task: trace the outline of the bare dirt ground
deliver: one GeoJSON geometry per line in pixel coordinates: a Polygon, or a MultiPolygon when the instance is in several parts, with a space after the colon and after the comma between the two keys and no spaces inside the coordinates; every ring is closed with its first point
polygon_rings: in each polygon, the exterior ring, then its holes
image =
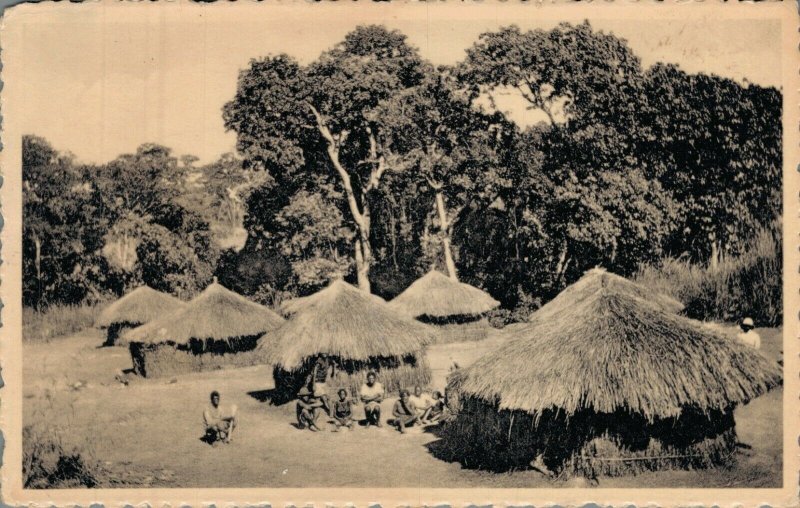
{"type": "MultiPolygon", "coordinates": [[[[89,447],[95,457],[102,461],[120,486],[209,487],[553,487],[571,484],[551,481],[530,470],[501,474],[462,469],[459,464],[444,462],[431,455],[426,445],[438,439],[433,433],[415,429],[405,436],[389,429],[363,428],[338,433],[299,431],[294,426],[294,405],[271,406],[264,396],[272,386],[271,366],[260,366],[150,380],[134,378],[127,387],[114,380],[115,371],[132,366],[127,349],[121,347],[101,348],[102,335],[94,329],[47,343],[24,344],[24,424],[43,423],[59,426],[76,445],[89,447]],[[200,440],[203,433],[201,414],[211,390],[221,391],[223,404],[237,404],[241,424],[231,444],[213,447],[200,440]]],[[[778,487],[782,485],[782,389],[778,389],[736,410],[737,432],[743,445],[737,465],[730,469],[648,473],[630,477],[601,479],[599,487],[778,487]]],[[[464,367],[505,339],[504,332],[495,332],[486,341],[432,346],[427,354],[434,372],[433,389],[441,389],[453,361],[464,367]]],[[[780,329],[760,329],[765,354],[777,359],[782,346],[780,329]]],[[[384,402],[384,415],[390,412],[392,400],[384,402]]],[[[357,405],[357,417],[364,413],[357,405]]]]}

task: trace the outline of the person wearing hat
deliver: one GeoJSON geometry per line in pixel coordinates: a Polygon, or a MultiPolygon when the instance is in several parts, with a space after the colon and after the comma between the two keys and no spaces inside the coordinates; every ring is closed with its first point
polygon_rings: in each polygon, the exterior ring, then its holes
{"type": "Polygon", "coordinates": [[[761,343],[760,335],[753,329],[755,328],[753,319],[749,317],[745,317],[740,324],[741,332],[737,335],[737,339],[742,343],[756,349],[760,349],[761,343]]]}
{"type": "Polygon", "coordinates": [[[319,399],[314,397],[311,391],[305,385],[299,390],[296,411],[296,415],[299,429],[304,429],[307,427],[311,431],[315,432],[320,430],[316,423],[319,416],[319,410],[323,407],[323,403],[319,399]]]}

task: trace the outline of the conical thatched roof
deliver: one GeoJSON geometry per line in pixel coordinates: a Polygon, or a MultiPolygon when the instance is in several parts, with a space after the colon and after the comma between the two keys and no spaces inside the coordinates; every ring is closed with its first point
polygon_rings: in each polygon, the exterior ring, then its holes
{"type": "Polygon", "coordinates": [[[283,324],[284,320],[268,308],[250,301],[216,283],[212,283],[200,294],[179,311],[129,331],[125,335],[126,339],[133,342],[154,343],[171,342],[185,344],[191,339],[207,339],[224,340],[235,337],[244,337],[257,335],[274,330],[283,324]]]}
{"type": "Polygon", "coordinates": [[[438,271],[432,270],[409,286],[406,290],[389,302],[390,307],[397,311],[415,317],[425,316],[440,317],[481,314],[497,307],[501,304],[484,291],[468,284],[452,279],[438,271]]]}
{"type": "Polygon", "coordinates": [[[294,309],[296,313],[286,324],[271,334],[268,341],[263,341],[258,345],[267,361],[290,371],[301,367],[304,359],[322,353],[349,360],[366,361],[371,358],[400,356],[421,351],[426,343],[433,341],[436,331],[408,316],[395,313],[382,298],[364,292],[338,279],[325,289],[300,301],[294,309]]]}
{"type": "Polygon", "coordinates": [[[180,309],[186,304],[182,301],[172,296],[153,289],[146,285],[141,286],[130,292],[110,305],[101,313],[96,322],[96,326],[103,328],[119,323],[143,324],[180,309]]]}
{"type": "Polygon", "coordinates": [[[500,409],[521,410],[536,414],[548,409],[560,409],[569,415],[583,409],[605,412],[624,410],[640,413],[649,418],[678,416],[683,406],[694,406],[702,410],[725,409],[758,396],[780,382],[781,374],[776,365],[757,352],[702,327],[699,322],[671,313],[626,291],[611,274],[594,274],[592,283],[579,286],[541,309],[503,345],[465,370],[461,385],[464,394],[475,396],[492,404],[497,402],[500,409]]]}
{"type": "Polygon", "coordinates": [[[618,275],[608,272],[602,268],[595,268],[587,271],[581,279],[566,288],[547,304],[530,316],[529,321],[537,315],[555,311],[572,304],[586,295],[592,294],[602,285],[608,286],[612,291],[629,294],[635,297],[643,299],[657,306],[666,312],[677,314],[684,309],[684,304],[668,295],[650,290],[645,287],[618,275]]]}

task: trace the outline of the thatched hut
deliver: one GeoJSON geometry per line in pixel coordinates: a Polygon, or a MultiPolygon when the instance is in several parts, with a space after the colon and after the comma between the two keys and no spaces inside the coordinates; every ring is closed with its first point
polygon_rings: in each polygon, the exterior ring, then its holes
{"type": "Polygon", "coordinates": [[[95,326],[106,330],[106,340],[104,345],[108,346],[125,344],[121,337],[128,329],[134,328],[150,322],[158,318],[181,309],[186,304],[175,297],[158,291],[145,285],[137,288],[127,294],[104,309],[96,321],[95,326]]]}
{"type": "Polygon", "coordinates": [[[332,388],[344,387],[352,391],[357,390],[364,381],[369,370],[376,370],[380,382],[390,391],[419,384],[424,386],[430,382],[431,372],[424,354],[424,346],[434,339],[435,332],[428,326],[392,310],[383,299],[360,290],[338,279],[314,295],[287,303],[283,310],[293,315],[286,324],[271,334],[268,341],[262,341],[258,348],[264,360],[274,366],[275,400],[287,400],[292,399],[307,378],[319,354],[326,354],[336,365],[334,378],[328,382],[332,388]]]}
{"type": "Polygon", "coordinates": [[[483,290],[449,277],[436,270],[432,270],[410,285],[406,290],[389,302],[390,308],[413,317],[425,323],[433,325],[439,332],[437,342],[441,343],[474,341],[486,338],[489,326],[485,313],[499,306],[499,302],[483,290]]]}
{"type": "Polygon", "coordinates": [[[591,273],[569,290],[568,298],[558,298],[547,304],[505,344],[460,372],[456,379],[460,405],[458,415],[446,430],[442,449],[451,457],[470,467],[503,470],[525,467],[535,460],[555,472],[593,476],[618,475],[644,470],[709,467],[732,461],[736,443],[733,410],[782,382],[780,370],[762,355],[713,332],[696,321],[665,311],[662,307],[626,291],[613,274],[591,273]]]}
{"type": "Polygon", "coordinates": [[[228,366],[245,366],[259,363],[255,350],[259,337],[281,326],[285,320],[269,309],[250,301],[214,282],[179,311],[156,320],[127,332],[125,337],[129,342],[135,373],[147,377],[155,377],[179,373],[218,369],[228,366]]]}

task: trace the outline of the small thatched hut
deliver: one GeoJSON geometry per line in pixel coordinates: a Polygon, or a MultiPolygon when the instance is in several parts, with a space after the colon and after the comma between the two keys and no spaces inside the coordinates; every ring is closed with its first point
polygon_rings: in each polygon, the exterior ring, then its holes
{"type": "Polygon", "coordinates": [[[250,301],[214,282],[179,311],[156,320],[127,332],[124,338],[128,339],[135,372],[145,377],[156,377],[178,373],[218,369],[223,367],[253,365],[259,363],[255,350],[260,336],[281,326],[285,320],[269,309],[250,301]]]}
{"type": "Polygon", "coordinates": [[[165,315],[181,309],[186,303],[172,296],[153,289],[145,285],[137,288],[110,305],[101,313],[94,326],[107,330],[105,345],[109,346],[116,345],[124,345],[124,341],[120,340],[125,331],[145,324],[165,315]]]}
{"type": "Polygon", "coordinates": [[[459,395],[458,415],[446,429],[442,449],[451,457],[470,467],[504,470],[526,466],[535,460],[553,471],[589,476],[617,475],[649,469],[696,468],[722,464],[732,460],[736,443],[733,408],[762,394],[782,381],[778,367],[759,353],[727,339],[689,319],[670,312],[629,292],[612,274],[592,272],[570,289],[567,298],[558,297],[541,309],[503,345],[460,372],[454,379],[459,395]]]}
{"type": "Polygon", "coordinates": [[[335,364],[334,379],[328,382],[332,388],[343,387],[356,391],[364,381],[369,370],[376,370],[381,383],[390,391],[419,384],[424,386],[430,382],[431,373],[424,354],[424,346],[434,339],[435,331],[428,326],[392,310],[384,300],[377,296],[366,293],[338,279],[324,289],[309,297],[288,302],[283,310],[292,315],[288,322],[269,336],[269,340],[261,342],[258,347],[264,361],[273,364],[277,400],[290,400],[306,380],[318,356],[325,353],[335,364]]]}
{"type": "Polygon", "coordinates": [[[390,307],[397,311],[416,318],[425,323],[434,325],[439,332],[437,342],[442,343],[481,340],[486,338],[489,326],[485,313],[499,306],[499,302],[486,292],[468,284],[457,281],[435,270],[431,271],[410,285],[406,290],[389,302],[390,307]]]}

